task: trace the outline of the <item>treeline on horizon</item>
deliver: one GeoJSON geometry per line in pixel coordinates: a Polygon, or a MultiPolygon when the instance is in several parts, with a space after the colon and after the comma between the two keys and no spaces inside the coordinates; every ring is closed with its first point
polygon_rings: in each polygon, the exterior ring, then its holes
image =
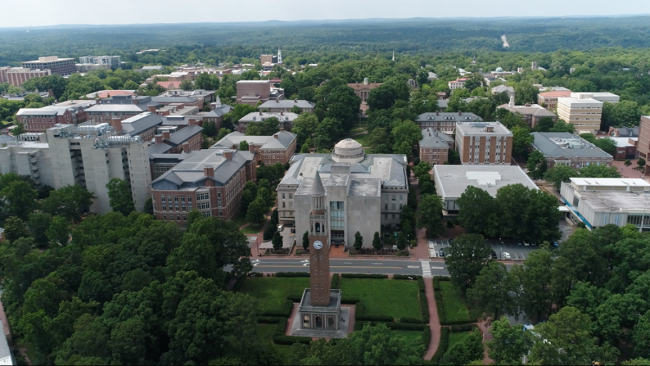
{"type": "MultiPolygon", "coordinates": [[[[232,24],[218,23],[136,25],[114,26],[86,26],[18,28],[0,29],[0,65],[20,66],[20,62],[47,55],[57,55],[61,57],[108,54],[122,55],[125,61],[137,62],[149,55],[136,56],[135,52],[148,48],[166,49],[173,48],[185,53],[198,49],[212,48],[219,62],[227,61],[231,58],[258,57],[261,52],[276,52],[279,47],[287,53],[300,52],[303,63],[318,62],[318,55],[323,52],[339,51],[372,55],[393,53],[415,55],[428,55],[443,52],[481,53],[490,52],[503,52],[546,53],[564,49],[587,50],[606,47],[641,48],[650,47],[650,30],[647,16],[633,17],[602,18],[464,19],[449,19],[377,20],[329,22],[273,22],[232,24]],[[507,35],[510,48],[503,49],[500,37],[503,33],[507,35]]],[[[171,56],[162,61],[163,65],[178,62],[171,56]]]]}

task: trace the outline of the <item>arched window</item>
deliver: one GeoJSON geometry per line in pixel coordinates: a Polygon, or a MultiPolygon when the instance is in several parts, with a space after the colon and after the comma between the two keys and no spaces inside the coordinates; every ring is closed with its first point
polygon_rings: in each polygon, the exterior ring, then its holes
{"type": "Polygon", "coordinates": [[[315,226],[315,232],[320,233],[321,231],[321,229],[320,231],[321,227],[320,223],[316,223],[315,226]]]}

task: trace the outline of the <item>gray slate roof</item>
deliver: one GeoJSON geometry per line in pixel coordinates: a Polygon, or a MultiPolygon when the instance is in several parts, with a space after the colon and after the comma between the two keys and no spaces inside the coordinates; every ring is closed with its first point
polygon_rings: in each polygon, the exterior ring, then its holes
{"type": "Polygon", "coordinates": [[[296,135],[292,133],[284,131],[280,131],[275,134],[279,137],[269,136],[247,136],[239,132],[233,132],[227,135],[222,139],[213,145],[210,149],[228,149],[233,147],[231,146],[239,146],[241,141],[246,141],[250,144],[261,145],[261,149],[285,149],[289,147],[292,142],[296,137],[296,135]]]}
{"type": "Polygon", "coordinates": [[[639,127],[637,126],[632,128],[624,127],[617,128],[619,135],[619,137],[638,137],[639,135],[639,127]]]}
{"type": "Polygon", "coordinates": [[[153,97],[150,99],[154,102],[159,103],[193,103],[202,98],[188,97],[162,97],[158,96],[157,97],[153,97]]]}
{"type": "Polygon", "coordinates": [[[88,113],[112,113],[127,112],[131,113],[135,112],[140,113],[147,109],[145,105],[143,109],[143,107],[139,105],[131,104],[100,104],[89,108],[85,111],[88,113]]]}
{"type": "Polygon", "coordinates": [[[154,144],[150,145],[148,149],[150,157],[152,157],[159,154],[163,154],[173,148],[169,145],[164,143],[156,143],[158,144],[154,144]]]}
{"type": "Polygon", "coordinates": [[[44,107],[42,108],[22,108],[15,114],[18,116],[54,116],[58,115],[63,116],[68,108],[54,107],[44,107]]]}
{"type": "Polygon", "coordinates": [[[442,132],[436,131],[431,128],[427,128],[422,130],[422,138],[419,143],[420,148],[425,148],[448,149],[449,147],[449,142],[453,142],[453,138],[450,136],[442,132]]]}
{"type": "Polygon", "coordinates": [[[429,112],[421,114],[417,117],[416,122],[441,121],[482,121],[482,118],[472,113],[466,112],[448,112],[429,112]]]}
{"type": "Polygon", "coordinates": [[[259,110],[275,108],[285,108],[290,109],[295,106],[297,106],[302,109],[303,108],[315,108],[315,103],[310,102],[306,100],[277,100],[271,101],[271,100],[264,103],[257,107],[259,110]]]}
{"type": "Polygon", "coordinates": [[[542,153],[546,158],[563,158],[568,159],[580,157],[587,157],[609,159],[613,157],[591,143],[574,134],[563,132],[551,132],[543,133],[535,132],[531,134],[534,138],[533,147],[542,153]],[[571,140],[574,141],[576,146],[569,147],[566,143],[571,140]]]}
{"type": "Polygon", "coordinates": [[[205,117],[219,117],[223,115],[232,111],[233,107],[229,105],[223,104],[220,108],[216,108],[205,114],[205,117]]]}
{"type": "Polygon", "coordinates": [[[135,136],[156,126],[162,125],[162,117],[156,114],[148,112],[145,112],[129,118],[122,121],[122,130],[127,133],[131,136],[135,136]]]}
{"type": "Polygon", "coordinates": [[[194,136],[201,133],[203,129],[202,127],[195,125],[191,125],[181,129],[174,133],[170,135],[170,139],[165,141],[169,141],[173,146],[177,146],[188,140],[194,136]]]}

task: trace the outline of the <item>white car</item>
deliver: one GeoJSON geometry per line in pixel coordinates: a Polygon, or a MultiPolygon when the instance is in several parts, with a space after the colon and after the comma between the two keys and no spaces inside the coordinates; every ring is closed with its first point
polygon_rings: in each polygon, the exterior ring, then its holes
{"type": "Polygon", "coordinates": [[[524,246],[528,247],[531,246],[531,243],[526,241],[524,241],[524,246]]]}
{"type": "Polygon", "coordinates": [[[502,259],[511,259],[511,255],[507,252],[503,252],[502,257],[502,259]]]}

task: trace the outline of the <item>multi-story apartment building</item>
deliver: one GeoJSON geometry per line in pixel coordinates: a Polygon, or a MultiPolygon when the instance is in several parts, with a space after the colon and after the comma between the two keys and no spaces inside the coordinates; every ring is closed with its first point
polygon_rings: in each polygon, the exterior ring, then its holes
{"type": "Polygon", "coordinates": [[[237,92],[237,103],[245,103],[254,106],[260,101],[263,103],[271,100],[284,99],[283,89],[276,88],[272,88],[270,80],[241,80],[236,82],[237,92]]]}
{"type": "Polygon", "coordinates": [[[297,140],[296,135],[282,130],[270,136],[247,136],[239,132],[233,132],[227,135],[212,146],[211,149],[239,149],[241,141],[246,141],[249,146],[249,152],[255,154],[255,159],[257,163],[261,162],[268,166],[277,163],[287,164],[295,152],[297,140]]]}
{"type": "Polygon", "coordinates": [[[581,137],[566,132],[558,133],[554,132],[540,133],[536,132],[531,135],[535,138],[532,145],[535,150],[542,152],[547,162],[548,167],[552,168],[555,164],[568,165],[576,169],[592,164],[609,166],[613,160],[612,156],[581,137]]]}
{"type": "Polygon", "coordinates": [[[295,226],[297,236],[308,231],[311,205],[311,189],[317,179],[321,179],[325,190],[325,206],[330,217],[330,227],[326,228],[331,243],[344,243],[348,248],[353,244],[355,232],[359,231],[364,238],[364,246],[369,247],[375,232],[380,232],[383,225],[395,227],[400,224],[400,212],[407,201],[409,186],[406,171],[407,160],[405,155],[383,154],[366,154],[359,143],[349,138],[337,143],[332,154],[296,154],[290,161],[291,166],[277,188],[278,196],[279,223],[295,226]]]}
{"type": "Polygon", "coordinates": [[[462,112],[429,112],[418,115],[415,121],[420,127],[422,129],[430,128],[450,135],[455,132],[457,123],[462,122],[478,122],[482,121],[482,118],[472,113],[462,112]]]}
{"type": "Polygon", "coordinates": [[[203,115],[203,122],[214,122],[217,130],[219,130],[223,121],[223,116],[231,111],[232,111],[233,107],[229,105],[221,103],[219,96],[217,96],[216,101],[210,104],[211,111],[203,115]]]}
{"type": "Polygon", "coordinates": [[[293,100],[282,100],[268,101],[264,103],[257,107],[259,111],[274,112],[291,112],[294,106],[300,108],[301,113],[308,112],[313,112],[316,104],[305,100],[299,100],[295,99],[293,100]]]}
{"type": "Polygon", "coordinates": [[[86,112],[88,120],[92,120],[96,123],[111,123],[112,120],[116,118],[120,120],[124,120],[142,113],[148,110],[147,106],[142,106],[134,104],[99,104],[87,109],[86,112]]]}
{"type": "Polygon", "coordinates": [[[552,118],[554,122],[557,120],[557,116],[552,112],[548,110],[537,104],[527,104],[518,106],[514,104],[514,96],[511,96],[510,103],[498,106],[497,108],[502,108],[507,110],[513,113],[518,113],[522,116],[522,120],[528,124],[531,129],[535,127],[541,118],[548,117],[552,118]]]}
{"type": "Polygon", "coordinates": [[[294,121],[299,115],[294,113],[286,112],[252,112],[243,117],[239,119],[238,123],[237,132],[245,133],[248,126],[252,123],[259,123],[264,121],[269,118],[277,118],[279,122],[278,125],[278,129],[282,128],[290,132],[293,127],[294,121]]]}
{"type": "Polygon", "coordinates": [[[80,64],[87,64],[106,65],[110,68],[115,69],[119,68],[121,65],[121,56],[86,56],[82,57],[79,57],[80,64]]]}
{"type": "Polygon", "coordinates": [[[471,165],[508,165],[511,163],[512,143],[513,134],[504,126],[499,122],[459,122],[456,127],[455,142],[457,151],[459,152],[461,163],[471,165]]]}
{"type": "MultiPolygon", "coordinates": [[[[639,130],[639,134],[637,147],[637,151],[639,158],[643,158],[646,162],[650,161],[650,116],[642,116],[640,119],[639,130]]],[[[646,163],[644,167],[644,175],[650,175],[650,164],[646,163]]]]}
{"type": "Polygon", "coordinates": [[[563,97],[571,97],[571,90],[562,90],[560,91],[549,91],[538,94],[537,98],[538,103],[543,106],[550,111],[555,111],[557,108],[558,98],[563,97]]]}
{"type": "Polygon", "coordinates": [[[465,82],[470,79],[466,77],[462,77],[452,81],[449,81],[448,84],[449,89],[453,91],[453,90],[458,89],[464,89],[465,86],[465,82]]]}
{"type": "Polygon", "coordinates": [[[154,214],[158,220],[172,221],[181,224],[186,223],[187,215],[194,210],[198,210],[206,217],[213,216],[229,220],[235,217],[240,208],[240,203],[244,185],[247,181],[256,179],[256,166],[252,154],[246,151],[241,151],[222,149],[208,149],[192,152],[179,163],[151,183],[154,209],[154,214]]]}
{"type": "Polygon", "coordinates": [[[6,71],[6,78],[8,83],[15,86],[21,86],[28,80],[32,79],[32,78],[48,76],[52,74],[50,70],[22,68],[12,68],[6,71]]]}
{"type": "Polygon", "coordinates": [[[557,112],[558,117],[566,122],[574,125],[577,133],[590,133],[594,134],[600,129],[603,103],[590,97],[591,94],[581,93],[580,98],[570,97],[558,97],[557,112]]]}
{"type": "Polygon", "coordinates": [[[422,129],[422,138],[419,142],[419,152],[420,160],[428,162],[432,165],[443,164],[449,161],[448,155],[449,153],[449,149],[454,149],[454,139],[449,135],[431,128],[422,129]]]}
{"type": "Polygon", "coordinates": [[[34,61],[30,61],[22,62],[22,66],[23,68],[44,70],[49,69],[52,74],[58,74],[63,76],[72,74],[76,72],[76,64],[74,58],[60,58],[57,56],[49,56],[47,57],[39,57],[39,59],[34,61]]]}
{"type": "Polygon", "coordinates": [[[146,201],[150,196],[151,175],[149,162],[148,143],[143,142],[140,138],[117,134],[109,124],[91,125],[86,123],[81,125],[60,125],[46,130],[46,143],[29,141],[12,144],[0,149],[0,169],[2,173],[12,172],[18,174],[31,176],[37,184],[47,184],[57,189],[70,185],[80,185],[86,188],[97,197],[90,207],[92,213],[105,213],[111,210],[106,185],[113,177],[125,180],[131,187],[133,201],[137,210],[142,210],[146,201]]]}
{"type": "Polygon", "coordinates": [[[200,150],[202,146],[202,129],[195,120],[192,120],[189,126],[179,129],[172,133],[171,131],[164,131],[160,134],[155,135],[154,140],[154,144],[150,146],[150,154],[171,154],[188,153],[192,151],[200,150]]]}
{"type": "Polygon", "coordinates": [[[24,124],[25,130],[31,132],[43,132],[57,124],[74,124],[73,115],[71,111],[67,108],[61,108],[46,107],[42,108],[21,108],[16,115],[16,120],[24,124]]]}
{"type": "Polygon", "coordinates": [[[154,137],[157,128],[163,124],[163,120],[162,117],[154,113],[148,112],[144,112],[132,117],[122,120],[118,117],[114,117],[110,122],[110,124],[117,133],[127,134],[133,137],[138,136],[144,141],[150,142],[154,137]]]}
{"type": "Polygon", "coordinates": [[[11,67],[7,66],[5,67],[0,67],[0,83],[3,83],[8,82],[7,75],[6,75],[8,71],[12,69],[11,67]]]}

